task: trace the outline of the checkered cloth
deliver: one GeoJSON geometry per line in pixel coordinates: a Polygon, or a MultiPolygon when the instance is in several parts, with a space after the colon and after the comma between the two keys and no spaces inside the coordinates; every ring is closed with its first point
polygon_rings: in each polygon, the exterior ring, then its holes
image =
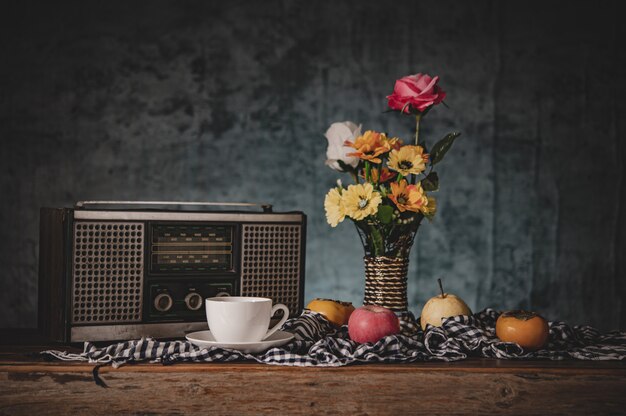
{"type": "Polygon", "coordinates": [[[570,358],[586,360],[626,360],[626,332],[615,331],[603,334],[588,326],[569,326],[562,322],[551,322],[549,341],[545,349],[533,352],[525,352],[518,344],[502,342],[495,336],[495,324],[499,313],[489,308],[471,316],[458,316],[446,319],[441,327],[429,327],[423,332],[410,312],[400,314],[401,334],[384,337],[376,343],[358,344],[348,338],[347,327],[335,328],[322,315],[308,311],[303,312],[301,316],[288,320],[282,329],[295,335],[294,340],[284,346],[272,348],[261,354],[247,354],[232,350],[219,348],[199,348],[187,341],[160,341],[150,338],[124,342],[100,348],[89,342],[85,343],[83,353],[77,354],[52,350],[42,352],[45,356],[62,360],[83,361],[104,365],[109,364],[117,367],[123,364],[144,361],[159,362],[166,364],[181,362],[227,362],[246,359],[273,365],[336,367],[358,362],[381,362],[394,363],[424,361],[451,361],[462,360],[469,356],[508,359],[543,359],[558,360],[570,358]]]}

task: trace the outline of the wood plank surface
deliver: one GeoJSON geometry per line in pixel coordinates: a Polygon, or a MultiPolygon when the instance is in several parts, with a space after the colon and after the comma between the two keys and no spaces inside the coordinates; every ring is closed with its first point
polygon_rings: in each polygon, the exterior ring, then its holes
{"type": "Polygon", "coordinates": [[[145,414],[255,414],[266,413],[289,414],[416,414],[420,413],[441,414],[576,414],[621,413],[626,406],[626,378],[622,372],[614,375],[557,374],[511,370],[504,372],[432,371],[414,371],[421,366],[405,367],[403,372],[396,366],[359,366],[337,369],[289,369],[266,366],[198,365],[203,371],[188,371],[188,366],[170,366],[168,372],[150,373],[110,370],[104,372],[103,377],[109,387],[105,389],[94,384],[89,368],[76,372],[48,372],[25,368],[20,371],[0,371],[0,414],[145,414]]]}
{"type": "Polygon", "coordinates": [[[183,363],[166,366],[158,364],[143,363],[123,366],[117,369],[108,366],[100,368],[100,375],[108,387],[97,386],[92,376],[93,365],[88,363],[45,361],[38,352],[50,348],[80,351],[80,346],[68,346],[34,343],[30,345],[0,345],[0,415],[33,415],[80,414],[99,415],[122,414],[354,414],[371,415],[402,414],[516,414],[535,415],[558,414],[621,414],[626,408],[626,362],[503,360],[473,358],[453,363],[363,364],[337,368],[309,368],[274,366],[248,362],[226,363],[183,363]]]}
{"type": "MultiPolygon", "coordinates": [[[[99,368],[100,373],[153,373],[194,372],[206,373],[228,371],[238,371],[242,372],[257,371],[291,373],[306,371],[312,373],[316,372],[381,373],[389,372],[396,373],[407,372],[411,373],[432,372],[496,373],[521,374],[533,373],[550,374],[597,376],[605,375],[626,377],[626,363],[616,362],[560,361],[518,361],[475,358],[456,362],[440,362],[396,364],[359,364],[336,368],[320,367],[297,367],[270,365],[251,362],[221,363],[182,363],[164,366],[160,364],[142,363],[125,365],[116,369],[108,366],[99,368]]],[[[57,361],[48,362],[20,360],[13,357],[3,357],[0,361],[0,372],[23,373],[27,372],[72,373],[91,372],[95,364],[57,361]]]]}

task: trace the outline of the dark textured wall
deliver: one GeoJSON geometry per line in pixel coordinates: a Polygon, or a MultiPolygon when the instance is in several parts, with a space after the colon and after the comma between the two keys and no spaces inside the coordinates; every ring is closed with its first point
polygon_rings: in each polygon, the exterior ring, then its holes
{"type": "Polygon", "coordinates": [[[412,121],[394,113],[383,114],[395,78],[414,72],[439,74],[450,108],[438,107],[426,116],[422,136],[431,143],[453,128],[464,133],[439,170],[442,184],[437,219],[420,230],[410,270],[410,302],[416,312],[435,291],[435,278],[444,277],[448,290],[464,297],[472,308],[534,308],[551,318],[608,328],[626,327],[625,282],[626,275],[625,124],[624,28],[614,3],[533,2],[463,1],[363,2],[248,1],[114,2],[4,2],[1,11],[0,124],[2,175],[0,185],[0,326],[34,326],[36,317],[39,206],[69,206],[78,199],[162,199],[271,202],[280,210],[304,210],[309,216],[306,297],[333,297],[360,303],[362,296],[362,251],[354,228],[348,223],[333,230],[324,223],[323,196],[339,175],[324,166],[325,130],[332,121],[350,120],[410,138],[412,121]]]}

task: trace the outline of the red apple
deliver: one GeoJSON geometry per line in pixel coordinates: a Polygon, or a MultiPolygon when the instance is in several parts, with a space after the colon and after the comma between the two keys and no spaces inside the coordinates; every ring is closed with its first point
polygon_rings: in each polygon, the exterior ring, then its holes
{"type": "Polygon", "coordinates": [[[364,343],[369,342],[373,343],[388,335],[398,334],[400,330],[399,320],[393,311],[384,307],[375,305],[365,305],[354,310],[350,316],[348,323],[348,330],[350,338],[354,341],[360,343],[364,343]]]}

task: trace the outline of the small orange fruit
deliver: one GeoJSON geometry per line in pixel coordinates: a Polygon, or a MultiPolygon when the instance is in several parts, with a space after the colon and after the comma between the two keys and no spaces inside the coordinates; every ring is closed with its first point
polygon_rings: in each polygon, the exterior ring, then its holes
{"type": "Polygon", "coordinates": [[[537,350],[544,346],[548,339],[549,333],[549,329],[547,321],[537,313],[520,310],[515,310],[502,313],[496,323],[496,335],[502,341],[516,343],[526,350],[537,350]]]}
{"type": "Polygon", "coordinates": [[[309,303],[306,308],[312,311],[317,312],[326,317],[329,321],[335,325],[340,326],[347,324],[351,314],[355,309],[353,305],[349,302],[346,302],[335,300],[316,298],[309,303]]]}

